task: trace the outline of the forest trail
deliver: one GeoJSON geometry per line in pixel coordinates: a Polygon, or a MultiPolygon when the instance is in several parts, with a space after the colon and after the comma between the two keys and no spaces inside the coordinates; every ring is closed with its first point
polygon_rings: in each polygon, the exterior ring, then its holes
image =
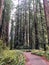
{"type": "Polygon", "coordinates": [[[42,57],[31,54],[31,52],[24,52],[25,58],[26,56],[26,61],[25,65],[49,65],[49,62],[43,59],[42,58],[42,57]]]}

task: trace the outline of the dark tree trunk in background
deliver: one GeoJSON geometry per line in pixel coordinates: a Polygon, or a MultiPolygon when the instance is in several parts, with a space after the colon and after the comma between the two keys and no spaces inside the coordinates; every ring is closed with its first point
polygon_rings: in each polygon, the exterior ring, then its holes
{"type": "Polygon", "coordinates": [[[4,6],[4,0],[0,0],[0,39],[2,36],[2,14],[3,10],[2,6],[4,6]]]}
{"type": "Polygon", "coordinates": [[[14,43],[13,38],[14,38],[13,35],[14,37],[13,33],[14,21],[12,19],[11,24],[11,36],[10,45],[10,49],[12,49],[14,44],[12,43],[14,43]]]}
{"type": "Polygon", "coordinates": [[[2,38],[4,42],[4,44],[5,42],[7,47],[8,45],[8,25],[9,23],[5,21],[5,6],[3,11],[2,18],[2,38]]]}
{"type": "MultiPolygon", "coordinates": [[[[8,46],[8,36],[9,30],[9,26],[10,14],[10,5],[8,1],[8,0],[7,1],[5,0],[4,3],[4,8],[2,12],[2,38],[4,42],[5,43],[7,43],[4,45],[8,46]],[[8,4],[7,5],[7,3],[8,3],[8,4]],[[9,8],[9,9],[8,10],[8,8],[9,8]]],[[[2,5],[2,7],[3,7],[3,6],[2,5]]]]}
{"type": "MultiPolygon", "coordinates": [[[[44,24],[41,22],[44,22],[42,14],[42,5],[40,1],[39,1],[40,13],[40,17],[42,28],[42,33],[43,41],[42,45],[44,49],[45,52],[46,48],[46,41],[44,40],[46,40],[44,36],[44,24]]],[[[44,18],[45,20],[45,17],[44,18]]]]}
{"type": "MultiPolygon", "coordinates": [[[[39,49],[39,45],[38,36],[37,26],[37,22],[36,24],[37,20],[34,24],[35,26],[35,48],[38,49],[39,49]]],[[[35,21],[35,20],[34,19],[34,21],[35,21]]]]}
{"type": "Polygon", "coordinates": [[[5,13],[5,9],[3,10],[2,19],[2,37],[3,39],[4,31],[3,32],[4,28],[3,30],[4,26],[4,25],[5,13]]]}
{"type": "Polygon", "coordinates": [[[19,30],[18,21],[18,14],[16,20],[17,18],[17,20],[15,28],[15,32],[14,41],[14,48],[15,50],[18,45],[18,28],[19,30]]]}
{"type": "Polygon", "coordinates": [[[36,0],[35,4],[36,3],[35,7],[36,5],[36,8],[34,14],[34,20],[35,32],[35,48],[38,49],[39,49],[39,43],[38,36],[38,32],[37,21],[38,21],[37,14],[37,5],[38,5],[36,0]]]}
{"type": "Polygon", "coordinates": [[[0,9],[1,7],[2,1],[0,0],[0,9]]]}
{"type": "Polygon", "coordinates": [[[32,48],[32,43],[31,36],[32,38],[31,33],[31,27],[30,22],[31,24],[30,17],[30,12],[31,14],[30,9],[30,2],[32,1],[29,0],[29,47],[32,48]]]}
{"type": "Polygon", "coordinates": [[[4,8],[2,16],[2,37],[4,44],[5,42],[5,35],[6,37],[5,32],[5,25],[6,27],[5,22],[5,8],[4,8]]]}
{"type": "Polygon", "coordinates": [[[24,4],[26,5],[24,5],[25,9],[25,13],[24,18],[25,16],[24,23],[24,31],[25,29],[24,34],[24,47],[27,47],[26,36],[26,31],[27,27],[26,29],[27,25],[27,18],[26,7],[27,7],[26,4],[26,0],[25,0],[24,4]]]}

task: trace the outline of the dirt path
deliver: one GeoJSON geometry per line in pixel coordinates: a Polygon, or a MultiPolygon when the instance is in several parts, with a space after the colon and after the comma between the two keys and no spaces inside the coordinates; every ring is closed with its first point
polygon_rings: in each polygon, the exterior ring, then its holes
{"type": "Polygon", "coordinates": [[[25,65],[49,65],[49,62],[45,60],[38,56],[34,55],[29,52],[24,52],[25,58],[26,56],[26,61],[25,65]]]}

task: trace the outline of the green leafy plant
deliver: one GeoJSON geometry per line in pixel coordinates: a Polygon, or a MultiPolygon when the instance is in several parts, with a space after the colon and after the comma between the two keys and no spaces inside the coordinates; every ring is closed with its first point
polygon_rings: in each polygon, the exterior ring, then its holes
{"type": "Polygon", "coordinates": [[[3,65],[24,65],[25,60],[22,52],[21,51],[11,50],[6,51],[8,50],[4,50],[3,55],[0,61],[0,64],[3,65]]]}

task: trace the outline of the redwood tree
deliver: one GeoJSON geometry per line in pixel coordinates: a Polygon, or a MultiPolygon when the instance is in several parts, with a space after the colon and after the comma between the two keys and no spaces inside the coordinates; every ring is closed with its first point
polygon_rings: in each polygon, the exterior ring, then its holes
{"type": "Polygon", "coordinates": [[[49,44],[49,0],[43,0],[44,7],[45,15],[45,16],[47,27],[48,39],[48,46],[49,44]]]}

